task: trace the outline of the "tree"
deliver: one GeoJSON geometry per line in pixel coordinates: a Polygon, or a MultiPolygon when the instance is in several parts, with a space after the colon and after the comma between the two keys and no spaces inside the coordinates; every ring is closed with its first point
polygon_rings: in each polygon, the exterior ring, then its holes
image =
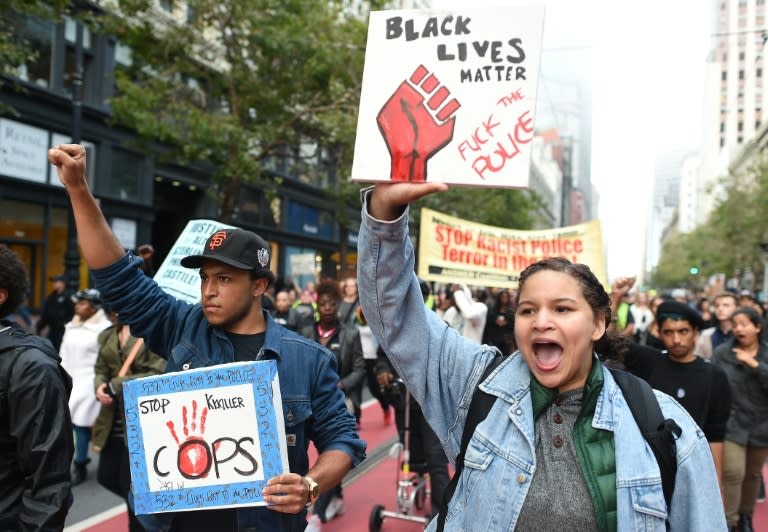
{"type": "Polygon", "coordinates": [[[421,207],[426,207],[453,216],[470,220],[479,223],[501,227],[517,229],[531,229],[537,219],[535,213],[536,208],[542,205],[541,198],[533,192],[505,189],[480,189],[452,188],[445,192],[427,197],[414,206],[410,213],[414,224],[418,224],[420,217],[418,212],[421,207]]]}
{"type": "Polygon", "coordinates": [[[280,181],[265,171],[273,160],[290,161],[293,172],[310,174],[328,169],[331,163],[342,169],[350,166],[366,36],[366,21],[351,14],[349,0],[310,2],[300,0],[189,0],[188,20],[159,23],[156,11],[148,0],[118,0],[122,16],[104,20],[104,30],[117,34],[119,41],[132,49],[133,66],[116,73],[119,94],[111,101],[116,122],[136,130],[143,137],[173,148],[163,156],[208,169],[216,186],[222,221],[231,221],[235,213],[242,183],[251,183],[271,192],[280,181]],[[326,169],[305,161],[329,163],[326,169]],[[125,25],[125,16],[134,23],[125,25]]]}
{"type": "Polygon", "coordinates": [[[768,228],[765,224],[765,213],[768,208],[768,162],[760,161],[748,169],[745,173],[724,178],[721,183],[725,192],[706,222],[690,233],[673,239],[664,246],[659,263],[653,275],[653,283],[662,288],[680,286],[689,280],[689,267],[694,264],[699,267],[699,277],[703,279],[713,274],[722,272],[729,275],[748,266],[754,272],[761,272],[763,268],[760,244],[768,241],[768,228]]]}
{"type": "MultiPolygon", "coordinates": [[[[33,19],[58,20],[64,14],[69,3],[67,0],[5,0],[0,11],[0,88],[7,83],[7,78],[12,78],[18,76],[18,69],[23,65],[31,63],[37,59],[37,55],[22,27],[22,21],[33,19]]],[[[0,113],[16,114],[14,110],[0,102],[0,113]]],[[[14,84],[16,90],[23,91],[22,86],[18,83],[14,84]]]]}

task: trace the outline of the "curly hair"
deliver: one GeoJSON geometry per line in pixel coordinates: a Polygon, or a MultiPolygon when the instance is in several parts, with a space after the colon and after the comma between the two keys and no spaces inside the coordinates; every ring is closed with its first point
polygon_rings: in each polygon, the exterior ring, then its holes
{"type": "Polygon", "coordinates": [[[324,279],[317,284],[316,291],[318,301],[321,295],[328,295],[335,299],[338,303],[342,298],[341,290],[338,281],[331,279],[324,279]]]}
{"type": "Polygon", "coordinates": [[[605,322],[606,331],[602,337],[595,342],[594,349],[600,355],[601,359],[613,359],[620,362],[629,347],[628,340],[610,328],[612,314],[610,297],[601,283],[587,265],[578,263],[573,263],[567,259],[558,257],[545,259],[530,265],[520,274],[519,285],[515,305],[517,307],[520,295],[527,280],[533,275],[541,271],[553,271],[567,274],[578,282],[583,296],[591,308],[595,317],[602,316],[605,322]]]}
{"type": "Polygon", "coordinates": [[[5,289],[7,292],[7,297],[0,307],[0,318],[4,318],[16,310],[23,301],[28,287],[28,281],[26,269],[23,263],[17,254],[4,245],[0,245],[0,289],[5,289]]]}

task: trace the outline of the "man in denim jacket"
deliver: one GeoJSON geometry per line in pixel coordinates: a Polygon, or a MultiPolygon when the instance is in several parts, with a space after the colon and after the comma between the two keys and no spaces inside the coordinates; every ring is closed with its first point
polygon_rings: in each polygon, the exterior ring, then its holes
{"type": "MultiPolygon", "coordinates": [[[[446,189],[443,183],[409,184],[385,184],[363,191],[362,221],[358,244],[358,280],[363,310],[371,328],[396,369],[419,404],[452,461],[457,456],[471,398],[483,372],[497,349],[470,342],[424,308],[414,268],[414,251],[408,235],[407,205],[428,193],[446,189]]],[[[707,439],[683,408],[665,394],[656,395],[665,417],[672,417],[683,430],[677,444],[677,475],[670,511],[666,505],[657,461],[640,433],[621,392],[607,369],[602,368],[604,384],[598,398],[592,426],[614,433],[615,454],[617,530],[665,531],[667,520],[671,530],[713,531],[726,529],[722,503],[707,439]]],[[[500,364],[480,387],[498,398],[485,420],[479,424],[467,448],[464,469],[447,511],[446,530],[491,532],[514,530],[536,470],[534,421],[530,389],[531,374],[519,351],[500,364]]],[[[552,494],[552,506],[558,505],[558,494],[552,494]]],[[[435,519],[427,529],[435,531],[435,519]]]]}
{"type": "Polygon", "coordinates": [[[262,296],[272,279],[269,245],[254,233],[238,229],[220,231],[210,236],[202,254],[182,259],[182,265],[201,269],[201,304],[194,305],[179,301],[165,292],[141,271],[141,260],[125,252],[108,225],[85,181],[85,152],[81,145],[61,145],[49,151],[49,161],[55,165],[72,203],[82,252],[105,299],[123,322],[129,324],[136,337],[144,338],[148,348],[168,359],[167,372],[174,372],[238,361],[273,359],[277,361],[283,407],[290,472],[270,479],[262,495],[270,506],[146,515],[139,518],[148,530],[235,530],[239,531],[264,530],[299,531],[306,527],[306,506],[317,498],[319,493],[338,484],[349,470],[364,458],[365,444],[356,433],[355,420],[346,410],[343,393],[337,388],[336,358],[321,346],[279,326],[261,306],[262,296]],[[310,438],[320,453],[311,470],[307,452],[310,438]]]}

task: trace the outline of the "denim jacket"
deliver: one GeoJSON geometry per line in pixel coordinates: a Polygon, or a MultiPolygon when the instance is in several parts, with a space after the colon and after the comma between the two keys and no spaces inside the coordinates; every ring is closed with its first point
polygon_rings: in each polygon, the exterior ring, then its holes
{"type": "MultiPolygon", "coordinates": [[[[414,251],[408,235],[407,212],[393,222],[381,222],[369,217],[365,200],[367,191],[363,191],[364,205],[358,243],[358,281],[363,311],[373,332],[419,404],[451,460],[455,462],[471,398],[485,367],[497,351],[495,347],[481,346],[466,339],[449,327],[434,313],[425,310],[418,281],[414,273],[414,251]]],[[[639,430],[620,390],[609,372],[603,367],[604,384],[596,405],[592,426],[613,432],[615,442],[617,529],[623,531],[665,531],[667,518],[672,530],[709,531],[726,530],[723,507],[711,453],[704,434],[680,405],[660,391],[656,394],[665,417],[672,417],[683,430],[677,444],[678,471],[669,516],[663,493],[659,468],[652,452],[639,430]]],[[[479,424],[466,452],[464,469],[447,512],[446,531],[512,531],[515,526],[536,469],[534,420],[530,389],[530,371],[518,351],[497,367],[479,387],[498,398],[486,419],[479,424]]],[[[437,523],[434,519],[427,530],[434,530],[437,523]]]]}
{"type": "MultiPolygon", "coordinates": [[[[264,345],[256,360],[275,359],[277,363],[285,424],[290,471],[303,475],[309,471],[308,445],[311,439],[320,454],[331,449],[346,452],[356,466],[365,456],[365,442],[357,435],[355,418],[347,412],[342,391],[337,388],[336,357],[327,349],[276,324],[268,313],[264,312],[267,325],[264,345]]],[[[119,313],[121,321],[130,324],[133,335],[144,339],[149,349],[168,360],[166,372],[180,371],[234,362],[234,348],[223,330],[207,323],[200,305],[180,301],[165,292],[139,269],[140,260],[129,253],[112,265],[92,272],[96,286],[113,311],[119,313]]],[[[237,510],[238,526],[240,531],[263,530],[304,530],[306,523],[306,511],[296,514],[277,513],[264,507],[247,507],[237,510]]],[[[173,514],[154,514],[140,517],[148,530],[167,530],[173,514]]]]}

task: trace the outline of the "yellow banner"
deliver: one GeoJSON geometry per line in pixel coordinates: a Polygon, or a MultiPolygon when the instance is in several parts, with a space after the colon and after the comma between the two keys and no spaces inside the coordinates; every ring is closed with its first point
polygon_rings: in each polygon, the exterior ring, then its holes
{"type": "Polygon", "coordinates": [[[517,288],[519,275],[528,265],[549,257],[565,257],[571,262],[587,264],[603,285],[608,286],[600,222],[595,220],[583,224],[546,230],[523,231],[485,225],[447,215],[422,207],[419,242],[418,275],[423,279],[446,283],[463,283],[480,286],[517,288]]]}

